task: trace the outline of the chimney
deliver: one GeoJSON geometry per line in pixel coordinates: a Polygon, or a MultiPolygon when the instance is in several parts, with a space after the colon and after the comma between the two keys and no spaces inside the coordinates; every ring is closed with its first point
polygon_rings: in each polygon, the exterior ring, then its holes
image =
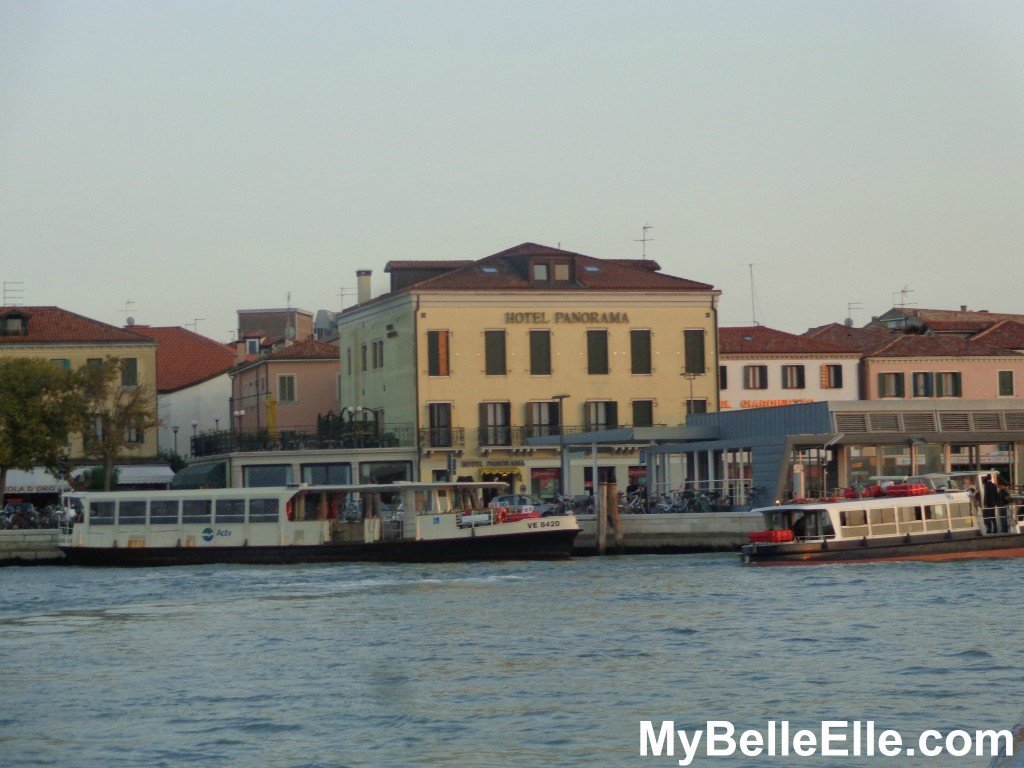
{"type": "Polygon", "coordinates": [[[962,312],[966,312],[967,310],[967,305],[961,305],[960,307],[960,311],[962,312]]]}
{"type": "Polygon", "coordinates": [[[357,279],[357,303],[362,304],[370,300],[371,294],[371,280],[372,270],[365,269],[356,271],[357,279]]]}

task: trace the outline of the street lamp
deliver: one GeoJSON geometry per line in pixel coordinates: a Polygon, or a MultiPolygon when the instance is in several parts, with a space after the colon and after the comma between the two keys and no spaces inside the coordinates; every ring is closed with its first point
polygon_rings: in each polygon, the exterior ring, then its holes
{"type": "Polygon", "coordinates": [[[240,433],[241,429],[242,420],[246,413],[244,409],[239,409],[232,412],[236,420],[236,431],[240,433]]]}
{"type": "Polygon", "coordinates": [[[219,431],[219,417],[216,417],[215,420],[215,431],[219,431]]]}
{"type": "Polygon", "coordinates": [[[197,433],[197,427],[199,426],[199,422],[196,420],[192,420],[190,423],[193,430],[193,438],[195,438],[197,433]]]}
{"type": "Polygon", "coordinates": [[[178,445],[177,438],[179,427],[173,425],[172,430],[174,437],[174,452],[176,456],[178,453],[178,445]]]}
{"type": "Polygon", "coordinates": [[[682,373],[683,377],[689,381],[689,392],[690,396],[687,404],[686,415],[690,415],[693,411],[694,407],[694,398],[693,389],[694,381],[698,374],[694,373],[682,373]]]}
{"type": "Polygon", "coordinates": [[[560,470],[560,489],[562,496],[568,497],[568,471],[566,459],[565,442],[565,434],[564,401],[571,396],[568,394],[558,394],[551,397],[552,400],[558,401],[559,410],[558,415],[559,448],[560,470]]]}

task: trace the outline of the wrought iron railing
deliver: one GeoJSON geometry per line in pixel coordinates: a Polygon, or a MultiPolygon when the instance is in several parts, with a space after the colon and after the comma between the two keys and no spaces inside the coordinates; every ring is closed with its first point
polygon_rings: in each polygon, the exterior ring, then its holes
{"type": "Polygon", "coordinates": [[[279,429],[272,432],[268,429],[232,431],[226,430],[202,433],[191,439],[192,455],[197,457],[240,452],[255,452],[301,450],[324,450],[348,448],[370,448],[415,447],[415,429],[410,425],[381,425],[378,431],[372,423],[355,422],[343,429],[332,430],[314,426],[279,429]]]}
{"type": "Polygon", "coordinates": [[[465,446],[465,429],[461,427],[430,427],[420,429],[420,447],[429,449],[434,448],[452,448],[459,449],[465,446]]]}

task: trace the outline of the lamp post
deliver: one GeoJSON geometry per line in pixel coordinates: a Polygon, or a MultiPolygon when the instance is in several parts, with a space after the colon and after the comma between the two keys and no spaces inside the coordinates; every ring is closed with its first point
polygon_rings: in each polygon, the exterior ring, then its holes
{"type": "Polygon", "coordinates": [[[178,445],[177,438],[179,427],[173,425],[172,430],[174,438],[174,452],[176,456],[178,453],[178,445]]]}
{"type": "Polygon", "coordinates": [[[689,399],[687,403],[686,415],[689,416],[693,412],[694,404],[694,398],[693,389],[694,381],[698,374],[694,373],[682,373],[683,377],[689,381],[689,399]]]}
{"type": "Polygon", "coordinates": [[[246,413],[244,409],[239,409],[234,411],[233,410],[233,415],[236,420],[236,431],[241,434],[242,425],[242,421],[246,413]]]}
{"type": "Polygon", "coordinates": [[[568,496],[568,470],[566,458],[565,443],[565,432],[564,401],[571,396],[568,394],[556,394],[551,399],[557,401],[559,409],[558,414],[559,450],[560,472],[560,491],[562,496],[568,496]]]}
{"type": "Polygon", "coordinates": [[[215,431],[219,431],[219,417],[216,417],[215,420],[215,431]]]}

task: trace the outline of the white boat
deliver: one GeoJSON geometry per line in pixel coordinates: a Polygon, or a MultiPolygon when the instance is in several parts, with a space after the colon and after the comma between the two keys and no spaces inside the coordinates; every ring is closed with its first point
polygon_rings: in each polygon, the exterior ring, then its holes
{"type": "Polygon", "coordinates": [[[1024,526],[1015,504],[983,509],[969,490],[959,489],[937,491],[923,484],[902,484],[893,486],[878,497],[830,499],[801,499],[758,510],[765,518],[766,530],[750,533],[750,542],[741,549],[742,563],[749,565],[800,564],[890,560],[936,560],[1017,557],[1024,556],[1024,526]]]}
{"type": "Polygon", "coordinates": [[[69,564],[130,566],[211,563],[278,563],[361,560],[382,561],[442,561],[561,558],[569,556],[579,525],[573,515],[517,520],[507,516],[504,509],[484,507],[479,498],[481,490],[504,488],[504,483],[398,483],[387,485],[327,485],[197,490],[69,493],[63,503],[77,511],[78,521],[61,535],[59,544],[69,564]]]}

